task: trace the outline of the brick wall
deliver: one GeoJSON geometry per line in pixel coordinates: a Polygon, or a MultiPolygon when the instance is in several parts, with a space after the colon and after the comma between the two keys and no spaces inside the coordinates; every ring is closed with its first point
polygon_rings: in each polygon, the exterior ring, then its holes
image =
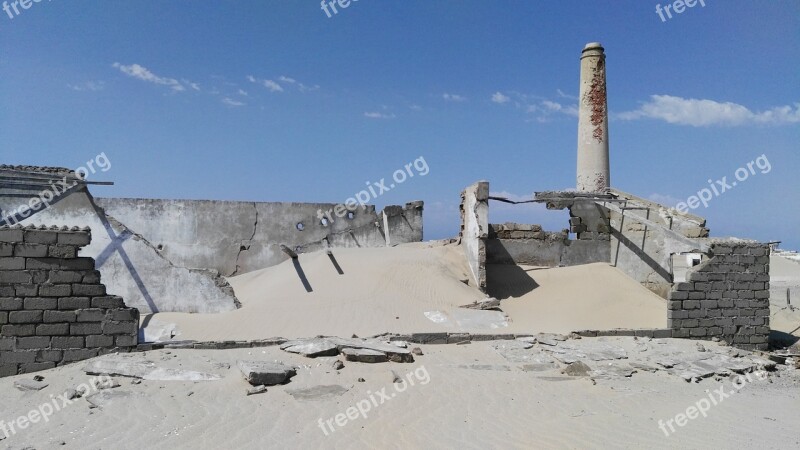
{"type": "Polygon", "coordinates": [[[687,337],[701,339],[719,338],[739,348],[764,350],[768,347],[770,306],[769,301],[769,245],[749,241],[727,240],[711,240],[710,258],[690,271],[685,282],[675,284],[669,295],[668,325],[673,331],[673,337],[687,337]]]}
{"type": "Polygon", "coordinates": [[[139,310],[126,307],[121,297],[108,295],[92,258],[77,257],[79,249],[91,243],[91,235],[89,229],[0,227],[0,377],[41,370],[115,351],[127,351],[137,345],[139,310]]]}

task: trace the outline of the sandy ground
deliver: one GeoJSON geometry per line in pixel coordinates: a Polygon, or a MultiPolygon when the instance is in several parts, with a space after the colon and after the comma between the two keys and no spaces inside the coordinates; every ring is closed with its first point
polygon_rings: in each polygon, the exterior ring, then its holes
{"type": "Polygon", "coordinates": [[[152,316],[156,323],[176,323],[180,339],[197,340],[246,340],[279,336],[291,338],[321,335],[366,336],[389,332],[397,333],[443,331],[501,332],[506,333],[565,332],[586,329],[637,328],[662,328],[666,326],[666,303],[608,264],[594,264],[578,267],[547,269],[511,266],[489,266],[487,275],[497,290],[491,293],[502,299],[502,307],[509,317],[508,325],[501,328],[434,323],[424,313],[438,311],[448,313],[486,296],[464,282],[469,279],[462,248],[456,245],[427,244],[387,248],[335,249],[333,259],[323,252],[301,255],[297,265],[287,261],[277,266],[231,278],[230,282],[242,304],[242,308],[233,312],[204,315],[176,313],[163,313],[152,316]]]}
{"type": "MultiPolygon", "coordinates": [[[[219,382],[145,381],[134,385],[129,378],[116,377],[118,398],[93,410],[85,399],[79,399],[50,416],[47,422],[39,421],[0,442],[0,448],[155,449],[194,448],[204,449],[313,448],[429,449],[460,448],[680,448],[684,449],[747,448],[783,449],[800,447],[800,370],[781,369],[765,380],[749,383],[737,393],[667,436],[658,426],[718,389],[733,390],[727,377],[691,383],[663,372],[639,372],[628,378],[596,379],[596,385],[586,378],[574,378],[561,374],[559,369],[541,372],[524,371],[523,365],[503,358],[490,341],[465,345],[422,346],[425,354],[412,363],[361,364],[348,362],[340,372],[330,369],[330,359],[311,359],[272,348],[215,351],[187,350],[162,350],[130,355],[133,360],[151,360],[163,366],[213,372],[224,376],[219,382]],[[301,366],[297,376],[286,385],[269,387],[267,393],[245,396],[247,386],[235,365],[238,359],[277,360],[301,366]],[[319,424],[372,397],[377,399],[369,411],[325,433],[319,424]],[[336,397],[298,400],[287,392],[321,385],[341,386],[347,391],[336,397]],[[390,370],[409,380],[402,392],[393,385],[390,370]],[[385,400],[374,393],[381,391],[390,397],[385,400]]],[[[0,379],[0,420],[10,422],[91,378],[80,370],[85,362],[38,373],[51,385],[38,392],[21,392],[12,386],[15,380],[32,378],[31,374],[0,379]]],[[[637,346],[658,347],[659,341],[637,342],[631,338],[595,338],[595,342],[606,342],[626,348],[632,360],[637,358],[637,346]]],[[[696,343],[689,341],[674,341],[689,356],[696,343]]]]}

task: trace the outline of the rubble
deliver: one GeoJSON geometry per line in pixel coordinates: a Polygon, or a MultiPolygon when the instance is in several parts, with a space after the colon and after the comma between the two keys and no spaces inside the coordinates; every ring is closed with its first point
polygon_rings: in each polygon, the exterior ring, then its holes
{"type": "Polygon", "coordinates": [[[83,368],[84,372],[90,375],[101,375],[118,376],[136,378],[153,381],[213,381],[222,379],[219,375],[195,371],[158,367],[153,361],[145,361],[137,362],[120,359],[110,358],[108,359],[100,359],[92,361],[83,368]]]}
{"type": "Polygon", "coordinates": [[[279,363],[260,361],[238,361],[238,366],[247,382],[254,386],[282,384],[297,374],[296,368],[279,363]]]}

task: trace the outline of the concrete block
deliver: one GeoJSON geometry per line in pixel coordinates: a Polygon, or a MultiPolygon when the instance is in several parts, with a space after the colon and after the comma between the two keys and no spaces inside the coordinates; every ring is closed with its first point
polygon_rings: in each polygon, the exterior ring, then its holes
{"type": "Polygon", "coordinates": [[[113,336],[103,335],[93,335],[86,337],[86,347],[91,348],[106,347],[110,347],[114,346],[115,341],[113,336]]]}
{"type": "Polygon", "coordinates": [[[77,296],[90,296],[88,297],[105,296],[106,294],[106,288],[103,284],[95,285],[77,284],[73,284],[72,287],[73,294],[77,296]]]}
{"type": "Polygon", "coordinates": [[[54,362],[59,363],[63,358],[63,350],[50,350],[44,349],[46,350],[40,350],[37,352],[36,361],[39,362],[54,362]]]}
{"type": "Polygon", "coordinates": [[[654,339],[658,339],[671,338],[673,334],[673,331],[669,329],[658,329],[653,331],[653,337],[654,339]]]}
{"type": "Polygon", "coordinates": [[[692,328],[690,331],[690,336],[693,337],[703,337],[707,335],[707,329],[705,328],[692,328]]]}
{"type": "Polygon", "coordinates": [[[122,308],[126,306],[122,298],[117,296],[105,296],[103,297],[96,297],[91,299],[91,307],[96,308],[102,308],[109,309],[122,308]]]}
{"type": "Polygon", "coordinates": [[[4,377],[17,375],[18,373],[18,365],[16,364],[0,364],[0,377],[4,377]]]}
{"type": "Polygon", "coordinates": [[[14,245],[10,243],[4,243],[0,242],[0,257],[5,257],[12,256],[13,254],[13,249],[14,245]]]}
{"type": "Polygon", "coordinates": [[[33,373],[54,368],[57,365],[53,362],[37,362],[33,363],[20,364],[19,369],[19,374],[33,373]]]}
{"type": "Polygon", "coordinates": [[[8,324],[8,312],[3,312],[5,311],[1,312],[0,313],[0,325],[3,325],[8,324]]]}
{"type": "Polygon", "coordinates": [[[70,334],[73,336],[79,336],[88,335],[103,334],[103,328],[101,323],[94,323],[91,322],[87,323],[70,323],[70,334]]]}
{"type": "Polygon", "coordinates": [[[0,270],[25,270],[25,257],[0,257],[0,270]]]}
{"type": "Polygon", "coordinates": [[[88,245],[91,241],[91,237],[90,233],[86,232],[59,232],[58,235],[58,244],[62,244],[80,246],[80,247],[88,245]]]}
{"type": "Polygon", "coordinates": [[[114,310],[110,311],[111,319],[115,321],[139,321],[139,311],[133,308],[122,309],[114,310]]]}
{"type": "Polygon", "coordinates": [[[69,349],[64,351],[63,362],[70,362],[83,360],[91,358],[98,356],[98,349],[69,349]]]}
{"type": "Polygon", "coordinates": [[[9,242],[11,243],[24,242],[24,233],[22,229],[2,229],[0,232],[0,242],[9,242]]]}
{"type": "Polygon", "coordinates": [[[68,259],[52,258],[28,258],[26,261],[26,269],[47,270],[95,270],[95,261],[91,258],[81,257],[79,258],[68,259]]]}
{"type": "Polygon", "coordinates": [[[68,323],[61,323],[57,324],[45,324],[37,325],[36,330],[36,334],[39,336],[65,336],[69,335],[70,328],[68,323]]]}
{"type": "Polygon", "coordinates": [[[0,328],[0,334],[6,336],[35,336],[35,325],[31,324],[27,324],[25,325],[2,325],[0,328]]]}
{"type": "Polygon", "coordinates": [[[42,311],[13,311],[9,313],[9,323],[14,324],[42,323],[42,311]]]}
{"type": "Polygon", "coordinates": [[[39,284],[21,284],[13,287],[14,289],[14,295],[17,297],[34,297],[38,296],[39,284]]]}
{"type": "MultiPolygon", "coordinates": [[[[31,273],[27,271],[23,271],[0,271],[0,284],[29,284],[33,282],[33,279],[31,273]]],[[[27,267],[27,261],[26,264],[27,267]]]]}
{"type": "Polygon", "coordinates": [[[54,258],[58,258],[69,259],[76,258],[78,253],[78,248],[74,246],[58,245],[50,245],[48,248],[47,254],[46,256],[54,258]]]}
{"type": "Polygon", "coordinates": [[[138,324],[134,322],[120,322],[108,321],[103,323],[102,330],[103,328],[103,333],[113,335],[126,334],[133,335],[138,333],[138,324]]]}
{"type": "Polygon", "coordinates": [[[699,326],[699,319],[687,319],[682,321],[682,328],[694,328],[699,326]]]}
{"type": "Polygon", "coordinates": [[[673,329],[672,332],[672,337],[675,338],[686,338],[690,337],[689,329],[681,328],[683,329],[673,329]]]}
{"type": "Polygon", "coordinates": [[[23,257],[29,257],[36,258],[47,257],[48,250],[48,246],[44,244],[26,243],[19,243],[14,245],[14,256],[23,257]]]}
{"type": "Polygon", "coordinates": [[[126,336],[128,335],[116,335],[115,338],[115,343],[117,347],[130,347],[138,345],[138,336],[136,335],[126,336]]]}
{"type": "Polygon", "coordinates": [[[36,351],[16,351],[12,352],[0,352],[0,364],[10,364],[31,363],[35,362],[36,358],[36,351]]]}
{"type": "Polygon", "coordinates": [[[73,310],[89,308],[90,306],[90,299],[87,297],[67,297],[58,299],[58,308],[61,310],[73,310]]]}
{"type": "Polygon", "coordinates": [[[69,284],[82,282],[84,276],[90,271],[75,271],[55,270],[51,270],[49,276],[49,282],[55,284],[64,283],[69,284]]]}
{"type": "Polygon", "coordinates": [[[23,309],[23,299],[19,298],[10,298],[6,297],[4,298],[0,298],[0,310],[6,311],[19,310],[23,309]]]}
{"type": "Polygon", "coordinates": [[[11,337],[0,337],[0,351],[13,351],[14,349],[15,342],[15,338],[11,337]]]}
{"type": "Polygon", "coordinates": [[[89,271],[87,272],[82,272],[85,274],[81,282],[85,284],[101,284],[101,276],[99,271],[89,271]]]}
{"type": "Polygon", "coordinates": [[[43,318],[43,322],[47,323],[76,322],[76,311],[44,311],[43,318]]]}
{"type": "Polygon", "coordinates": [[[669,299],[672,300],[685,300],[689,298],[689,292],[687,291],[670,291],[669,294],[669,299]]]}
{"type": "Polygon", "coordinates": [[[25,298],[23,303],[24,309],[29,310],[47,310],[56,309],[58,304],[58,299],[52,298],[30,297],[32,298],[25,298]]]}
{"type": "Polygon", "coordinates": [[[85,341],[83,337],[77,337],[73,336],[69,337],[54,336],[51,340],[51,349],[64,349],[81,348],[85,346],[85,341]]]}
{"type": "Polygon", "coordinates": [[[77,315],[77,322],[99,322],[103,321],[106,317],[106,309],[93,308],[91,309],[82,309],[76,311],[77,315]]]}
{"type": "Polygon", "coordinates": [[[718,291],[707,291],[709,292],[705,292],[705,295],[706,299],[711,300],[718,300],[722,299],[722,292],[718,291]]]}
{"type": "Polygon", "coordinates": [[[42,349],[48,348],[50,345],[51,338],[43,336],[39,336],[35,337],[20,337],[16,338],[16,349],[19,350],[42,349]]]}
{"type": "Polygon", "coordinates": [[[692,292],[688,292],[689,299],[694,300],[703,300],[707,298],[706,293],[707,292],[697,291],[690,291],[692,292]]]}
{"type": "Polygon", "coordinates": [[[701,303],[701,308],[708,309],[713,309],[718,307],[718,304],[716,300],[703,300],[699,303],[701,303]]]}
{"type": "Polygon", "coordinates": [[[683,302],[683,307],[688,310],[701,308],[700,307],[700,301],[696,300],[687,300],[683,302]]]}
{"type": "Polygon", "coordinates": [[[24,230],[24,242],[29,243],[48,244],[52,244],[57,242],[58,233],[53,231],[47,230],[24,230]]]}

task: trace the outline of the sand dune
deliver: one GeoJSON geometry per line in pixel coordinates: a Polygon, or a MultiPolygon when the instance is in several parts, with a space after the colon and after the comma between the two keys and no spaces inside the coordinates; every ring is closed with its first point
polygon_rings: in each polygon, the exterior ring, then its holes
{"type": "MultiPolygon", "coordinates": [[[[490,328],[466,327],[435,323],[426,317],[425,312],[438,311],[447,312],[485,297],[481,292],[463,282],[469,278],[461,247],[455,245],[417,244],[388,248],[354,249],[336,249],[331,259],[324,251],[301,255],[297,263],[287,261],[277,266],[231,278],[230,282],[242,304],[242,309],[226,313],[202,315],[196,314],[164,313],[153,316],[157,321],[177,324],[181,339],[206,340],[243,340],[280,336],[290,338],[320,335],[365,336],[388,332],[468,331],[488,332],[490,328]]],[[[502,309],[509,315],[509,326],[492,332],[566,332],[580,329],[635,328],[660,328],[666,326],[666,303],[608,264],[594,264],[579,267],[539,270],[531,270],[514,266],[490,267],[490,282],[495,283],[503,295],[502,309]],[[584,281],[576,284],[573,277],[578,277],[584,281]]]]}

